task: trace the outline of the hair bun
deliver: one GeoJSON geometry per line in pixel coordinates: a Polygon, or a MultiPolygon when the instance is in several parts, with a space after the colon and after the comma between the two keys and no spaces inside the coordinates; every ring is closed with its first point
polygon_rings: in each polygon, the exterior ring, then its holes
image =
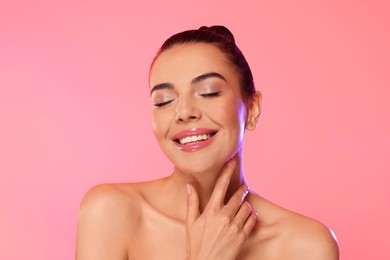
{"type": "Polygon", "coordinates": [[[220,25],[215,25],[210,27],[204,26],[200,27],[199,30],[201,30],[210,31],[223,36],[229,40],[230,41],[234,43],[235,43],[235,40],[233,35],[229,29],[224,26],[220,25]]]}

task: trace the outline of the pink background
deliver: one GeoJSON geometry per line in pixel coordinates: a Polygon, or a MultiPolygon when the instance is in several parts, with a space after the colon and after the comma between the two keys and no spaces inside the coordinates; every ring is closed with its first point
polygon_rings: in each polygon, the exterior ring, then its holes
{"type": "Polygon", "coordinates": [[[165,176],[170,173],[171,165],[161,152],[152,135],[148,83],[149,64],[162,41],[173,33],[202,25],[224,24],[232,30],[253,71],[257,87],[264,95],[263,115],[258,130],[248,133],[245,148],[246,175],[252,187],[269,200],[322,221],[334,230],[339,239],[342,259],[389,259],[390,179],[390,95],[389,6],[388,1],[265,1],[156,1],[2,1],[0,7],[0,259],[74,259],[77,211],[82,195],[93,185],[104,182],[136,182],[165,176]]]}

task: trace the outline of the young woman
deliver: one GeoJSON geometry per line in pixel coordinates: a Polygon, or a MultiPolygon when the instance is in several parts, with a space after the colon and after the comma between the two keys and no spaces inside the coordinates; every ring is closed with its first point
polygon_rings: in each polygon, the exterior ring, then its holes
{"type": "Polygon", "coordinates": [[[80,260],[93,259],[111,260],[122,259],[195,260],[216,259],[227,260],[231,259],[332,260],[338,259],[337,243],[328,228],[316,221],[277,206],[266,200],[249,188],[244,176],[242,152],[245,131],[254,130],[260,118],[262,94],[255,90],[251,71],[243,55],[236,45],[233,36],[228,29],[222,26],[212,26],[178,33],[170,38],[162,45],[151,66],[150,73],[151,96],[153,107],[153,129],[160,147],[174,165],[173,173],[168,177],[144,183],[99,185],[90,190],[83,200],[79,214],[76,258],[80,260]]]}

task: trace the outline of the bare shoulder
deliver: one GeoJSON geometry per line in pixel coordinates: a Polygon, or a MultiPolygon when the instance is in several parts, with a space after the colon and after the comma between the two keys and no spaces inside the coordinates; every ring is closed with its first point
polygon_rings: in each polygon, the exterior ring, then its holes
{"type": "Polygon", "coordinates": [[[129,238],[129,234],[134,234],[138,218],[140,217],[140,208],[142,204],[142,193],[140,192],[137,184],[102,184],[94,187],[89,190],[84,197],[81,203],[78,216],[77,236],[76,251],[77,259],[127,259],[127,245],[129,238]]]}
{"type": "Polygon", "coordinates": [[[289,218],[285,220],[285,224],[281,225],[285,227],[286,232],[283,240],[289,252],[288,253],[290,258],[285,259],[299,259],[303,260],[307,259],[314,260],[335,260],[339,259],[338,255],[338,247],[335,235],[327,226],[315,220],[295,213],[288,212],[289,218]]]}
{"type": "Polygon", "coordinates": [[[257,232],[262,235],[263,239],[272,242],[271,250],[266,250],[272,255],[277,255],[278,257],[272,259],[311,260],[337,260],[339,255],[337,241],[335,235],[328,227],[316,220],[293,212],[271,203],[257,196],[256,200],[260,211],[260,224],[257,232]]]}
{"type": "Polygon", "coordinates": [[[124,217],[128,214],[135,213],[136,203],[135,197],[137,197],[137,193],[133,192],[130,185],[120,184],[101,184],[91,188],[86,194],[82,200],[79,211],[79,218],[88,217],[90,221],[91,219],[103,221],[103,220],[108,219],[124,217]]]}

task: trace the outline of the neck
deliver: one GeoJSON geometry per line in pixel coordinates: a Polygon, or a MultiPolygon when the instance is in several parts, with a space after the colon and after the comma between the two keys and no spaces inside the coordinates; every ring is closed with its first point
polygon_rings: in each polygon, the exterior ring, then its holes
{"type": "MultiPolygon", "coordinates": [[[[199,209],[201,213],[202,213],[208,202],[213,192],[216,183],[219,177],[225,166],[224,164],[220,169],[215,169],[208,171],[196,173],[185,173],[176,168],[175,169],[171,177],[172,180],[177,187],[182,187],[179,189],[185,192],[185,187],[188,182],[196,189],[199,197],[199,209]]],[[[239,155],[235,156],[236,164],[235,168],[228,187],[225,198],[225,203],[227,203],[231,197],[237,190],[240,186],[246,184],[244,176],[242,162],[242,161],[239,155]]]]}

